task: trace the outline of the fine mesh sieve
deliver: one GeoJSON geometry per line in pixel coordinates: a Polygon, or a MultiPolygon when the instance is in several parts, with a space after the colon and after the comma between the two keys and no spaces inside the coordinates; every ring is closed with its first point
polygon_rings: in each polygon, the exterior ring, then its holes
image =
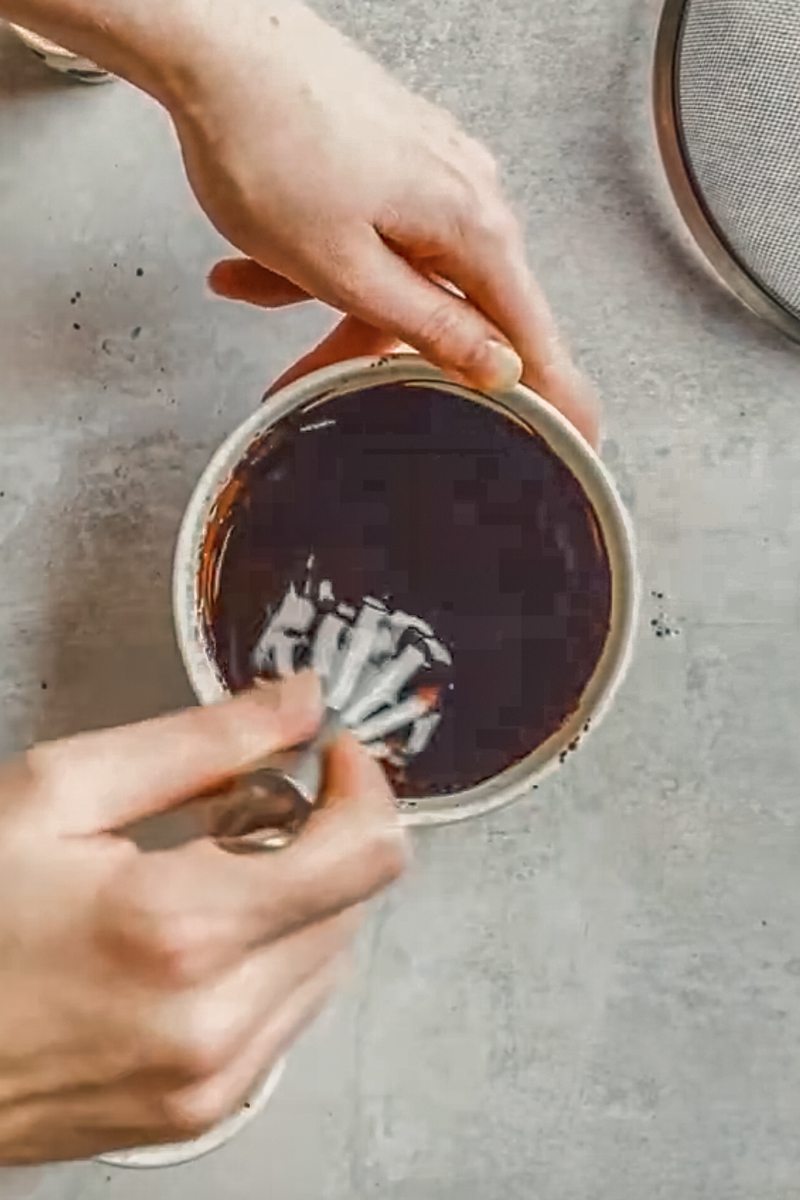
{"type": "Polygon", "coordinates": [[[657,41],[654,86],[655,111],[658,140],[672,191],[687,225],[712,267],[745,305],[800,341],[800,0],[666,0],[657,41]]]}

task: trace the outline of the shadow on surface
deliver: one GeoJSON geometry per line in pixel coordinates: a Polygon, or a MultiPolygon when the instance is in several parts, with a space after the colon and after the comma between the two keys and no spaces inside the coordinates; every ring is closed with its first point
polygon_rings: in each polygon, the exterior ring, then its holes
{"type": "Polygon", "coordinates": [[[0,25],[0,103],[15,96],[62,91],[73,91],[77,87],[86,86],[59,74],[46,66],[33,52],[23,45],[14,33],[8,28],[0,25]]]}

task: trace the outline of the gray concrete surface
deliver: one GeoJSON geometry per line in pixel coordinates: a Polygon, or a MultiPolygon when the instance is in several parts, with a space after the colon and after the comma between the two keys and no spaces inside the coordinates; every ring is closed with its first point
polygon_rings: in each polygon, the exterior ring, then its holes
{"type": "MultiPolygon", "coordinates": [[[[541,277],[607,403],[606,452],[636,517],[648,594],[636,664],[613,719],[532,803],[479,823],[418,838],[415,874],[375,911],[354,985],[293,1056],[286,1082],[265,1118],[218,1157],[154,1178],[87,1165],[0,1177],[0,1196],[68,1200],[206,1197],[316,1200],[783,1200],[800,1195],[800,889],[796,782],[800,765],[798,353],[737,309],[695,263],[666,200],[651,146],[646,93],[655,8],[649,0],[436,0],[330,0],[323,6],[417,86],[451,106],[498,151],[526,223],[541,277]],[[662,615],[681,635],[656,640],[649,621],[662,615]]],[[[128,89],[65,89],[3,39],[0,43],[0,749],[9,752],[42,735],[150,714],[188,699],[171,634],[167,579],[173,537],[191,485],[215,444],[255,403],[264,384],[326,321],[319,313],[266,317],[206,300],[202,277],[219,246],[192,205],[164,118],[128,89]]]]}

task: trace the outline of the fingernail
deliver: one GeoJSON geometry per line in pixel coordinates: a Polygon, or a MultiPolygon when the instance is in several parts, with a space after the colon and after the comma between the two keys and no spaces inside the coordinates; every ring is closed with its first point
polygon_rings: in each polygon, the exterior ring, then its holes
{"type": "Polygon", "coordinates": [[[223,295],[228,271],[228,266],[227,261],[216,262],[207,275],[207,285],[210,291],[216,295],[223,295]]]}
{"type": "Polygon", "coordinates": [[[496,340],[489,340],[486,344],[486,363],[485,386],[498,391],[508,390],[516,386],[520,382],[523,371],[523,364],[521,358],[511,346],[496,340]]]}

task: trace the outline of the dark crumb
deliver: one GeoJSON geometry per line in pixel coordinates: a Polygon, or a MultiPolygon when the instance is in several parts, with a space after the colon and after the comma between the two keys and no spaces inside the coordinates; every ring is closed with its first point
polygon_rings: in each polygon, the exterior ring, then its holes
{"type": "Polygon", "coordinates": [[[539,785],[533,785],[532,791],[538,791],[539,789],[539,785]]]}
{"type": "Polygon", "coordinates": [[[273,14],[270,18],[270,22],[273,27],[278,28],[280,25],[280,20],[278,16],[273,14]]]}
{"type": "Polygon", "coordinates": [[[0,491],[0,498],[5,498],[5,491],[0,491]]]}
{"type": "Polygon", "coordinates": [[[591,719],[587,719],[587,720],[584,726],[584,733],[588,733],[591,727],[591,719]]]}
{"type": "Polygon", "coordinates": [[[246,1110],[250,1110],[251,1108],[251,1103],[247,1100],[242,1107],[246,1110]]]}
{"type": "Polygon", "coordinates": [[[46,681],[42,680],[44,681],[41,681],[40,686],[41,690],[45,691],[48,689],[48,685],[46,681]]]}
{"type": "Polygon", "coordinates": [[[562,765],[566,761],[569,751],[565,750],[560,753],[559,757],[559,761],[562,765]]]}
{"type": "Polygon", "coordinates": [[[70,304],[74,306],[77,302],[77,300],[75,296],[74,296],[70,298],[70,304]]]}
{"type": "Polygon", "coordinates": [[[746,415],[746,410],[740,410],[739,416],[741,417],[745,417],[746,415]]]}
{"type": "Polygon", "coordinates": [[[652,618],[650,622],[651,626],[655,628],[656,627],[657,627],[659,622],[657,618],[652,618]]]}
{"type": "Polygon", "coordinates": [[[659,638],[663,638],[664,634],[664,630],[660,629],[656,629],[656,636],[659,638]]]}
{"type": "Polygon", "coordinates": [[[657,600],[662,600],[665,598],[663,592],[657,591],[651,591],[651,597],[657,600]]]}
{"type": "Polygon", "coordinates": [[[136,271],[136,276],[140,278],[144,276],[144,270],[142,267],[138,267],[136,271]]]}
{"type": "Polygon", "coordinates": [[[76,332],[81,330],[81,326],[80,324],[76,322],[77,323],[73,323],[73,328],[76,332]]]}
{"type": "Polygon", "coordinates": [[[762,918],[761,925],[762,923],[762,927],[766,927],[767,925],[767,921],[763,919],[762,918]]]}
{"type": "Polygon", "coordinates": [[[175,406],[176,400],[174,397],[170,399],[170,404],[175,406]]]}
{"type": "Polygon", "coordinates": [[[113,262],[111,266],[115,269],[117,269],[119,265],[118,262],[113,262]]]}
{"type": "Polygon", "coordinates": [[[139,338],[141,334],[142,330],[142,326],[137,326],[132,330],[131,335],[132,339],[135,340],[139,338]]]}

